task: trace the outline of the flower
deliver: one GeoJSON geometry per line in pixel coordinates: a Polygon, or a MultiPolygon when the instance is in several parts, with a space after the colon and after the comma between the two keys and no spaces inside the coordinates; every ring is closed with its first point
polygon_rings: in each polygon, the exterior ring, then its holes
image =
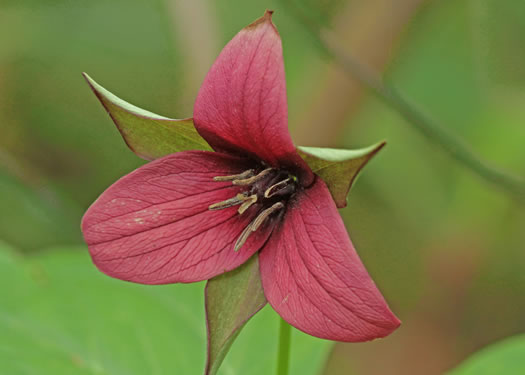
{"type": "Polygon", "coordinates": [[[287,129],[287,104],[281,41],[268,10],[264,16],[239,32],[222,51],[207,75],[197,97],[194,108],[194,123],[197,130],[215,151],[185,151],[165,156],[135,170],[108,188],[87,211],[82,222],[83,234],[94,262],[101,271],[112,277],[143,284],[189,283],[209,279],[238,267],[259,251],[261,280],[266,298],[279,315],[293,326],[311,335],[331,340],[357,342],[387,336],[401,324],[390,310],[356,253],[325,182],[313,172],[298,154],[287,129]]]}

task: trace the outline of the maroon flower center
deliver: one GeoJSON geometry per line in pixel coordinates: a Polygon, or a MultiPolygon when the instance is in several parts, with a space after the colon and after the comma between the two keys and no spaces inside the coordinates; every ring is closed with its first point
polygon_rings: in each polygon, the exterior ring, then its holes
{"type": "Polygon", "coordinates": [[[239,205],[238,214],[242,215],[251,207],[257,207],[258,211],[254,218],[245,228],[235,243],[234,250],[238,251],[243,245],[252,233],[256,232],[264,223],[275,218],[278,219],[283,212],[287,203],[294,194],[298,187],[297,178],[284,170],[271,168],[265,168],[261,167],[256,169],[250,169],[235,175],[214,177],[214,181],[222,182],[229,181],[234,185],[240,187],[239,193],[235,196],[227,200],[209,205],[209,210],[217,210],[239,205]]]}

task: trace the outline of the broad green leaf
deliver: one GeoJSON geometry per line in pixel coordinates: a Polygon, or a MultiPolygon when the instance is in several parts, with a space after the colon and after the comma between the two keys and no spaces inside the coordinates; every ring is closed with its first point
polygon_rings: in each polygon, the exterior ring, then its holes
{"type": "Polygon", "coordinates": [[[386,142],[381,142],[367,148],[352,150],[308,147],[298,146],[298,151],[301,156],[315,173],[323,179],[331,193],[337,207],[341,208],[346,207],[347,203],[346,199],[351,187],[359,173],[372,157],[382,148],[386,145],[386,142]]]}
{"type": "MultiPolygon", "coordinates": [[[[123,375],[199,374],[203,372],[206,346],[203,283],[149,286],[128,283],[105,276],[94,267],[85,247],[49,250],[32,257],[22,257],[0,243],[0,284],[4,286],[0,291],[0,373],[14,375],[30,374],[77,375],[100,374],[123,375]]],[[[222,365],[219,375],[265,375],[274,373],[279,317],[268,307],[256,315],[242,331],[222,365]]],[[[291,374],[316,375],[324,362],[330,343],[295,331],[293,337],[291,374]]]]}
{"type": "Polygon", "coordinates": [[[449,372],[448,375],[483,375],[506,374],[525,374],[525,335],[519,335],[501,341],[491,345],[475,353],[455,369],[449,372]]]}
{"type": "Polygon", "coordinates": [[[207,362],[205,375],[212,375],[216,374],[223,360],[237,336],[248,320],[265,306],[267,302],[262,287],[259,270],[258,254],[255,254],[248,262],[235,270],[219,276],[208,281],[205,291],[205,300],[207,324],[208,345],[207,362]]]}
{"type": "Polygon", "coordinates": [[[178,120],[164,117],[139,108],[122,100],[101,86],[85,73],[83,73],[86,80],[113,120],[129,148],[140,157],[147,160],[152,160],[175,152],[191,150],[211,150],[210,146],[197,132],[191,118],[178,120]]]}

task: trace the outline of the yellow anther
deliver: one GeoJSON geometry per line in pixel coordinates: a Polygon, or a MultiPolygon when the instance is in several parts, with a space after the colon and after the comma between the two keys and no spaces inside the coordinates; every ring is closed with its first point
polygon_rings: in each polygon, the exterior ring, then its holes
{"type": "Polygon", "coordinates": [[[284,204],[281,202],[277,202],[270,207],[262,211],[243,231],[236,242],[234,246],[234,251],[238,251],[245,243],[248,239],[250,235],[258,229],[271,214],[283,208],[284,204]]]}
{"type": "Polygon", "coordinates": [[[217,203],[212,204],[207,208],[210,210],[218,210],[230,207],[241,204],[246,200],[247,195],[243,194],[236,194],[238,195],[234,197],[217,203]]]}
{"type": "Polygon", "coordinates": [[[251,225],[252,227],[252,231],[256,231],[265,220],[273,213],[283,208],[284,204],[281,202],[277,202],[270,207],[261,212],[255,219],[252,223],[251,225]]]}
{"type": "Polygon", "coordinates": [[[215,181],[230,181],[246,179],[254,175],[254,169],[250,169],[238,174],[226,176],[217,176],[212,179],[215,181]]]}
{"type": "Polygon", "coordinates": [[[267,198],[271,197],[272,196],[279,191],[287,186],[289,181],[291,180],[291,178],[287,178],[287,179],[281,181],[269,187],[264,193],[264,197],[267,198]]]}
{"type": "Polygon", "coordinates": [[[236,179],[232,181],[233,185],[241,185],[239,186],[247,185],[251,185],[256,182],[260,180],[270,173],[273,169],[274,168],[268,168],[263,170],[258,174],[257,175],[242,179],[236,179]]]}
{"type": "Polygon", "coordinates": [[[257,201],[257,195],[253,195],[244,198],[244,201],[238,209],[238,213],[241,215],[253,204],[257,201]]]}

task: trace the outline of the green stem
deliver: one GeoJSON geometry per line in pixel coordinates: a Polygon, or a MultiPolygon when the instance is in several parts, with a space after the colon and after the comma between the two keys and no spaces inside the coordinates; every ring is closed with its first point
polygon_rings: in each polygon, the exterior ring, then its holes
{"type": "Polygon", "coordinates": [[[450,155],[454,159],[479,177],[522,201],[525,201],[525,180],[521,177],[515,176],[500,169],[483,160],[476,154],[457,136],[433,120],[400,94],[395,88],[384,83],[378,74],[349,54],[335,41],[335,37],[322,28],[308,17],[295,5],[293,0],[283,0],[285,4],[290,6],[323,50],[338,63],[344,70],[370,89],[383,101],[398,112],[408,123],[428,140],[450,155]]]}
{"type": "Polygon", "coordinates": [[[288,375],[289,371],[289,357],[290,353],[291,331],[291,326],[286,322],[282,319],[280,319],[279,345],[278,351],[277,366],[277,375],[288,375]]]}

